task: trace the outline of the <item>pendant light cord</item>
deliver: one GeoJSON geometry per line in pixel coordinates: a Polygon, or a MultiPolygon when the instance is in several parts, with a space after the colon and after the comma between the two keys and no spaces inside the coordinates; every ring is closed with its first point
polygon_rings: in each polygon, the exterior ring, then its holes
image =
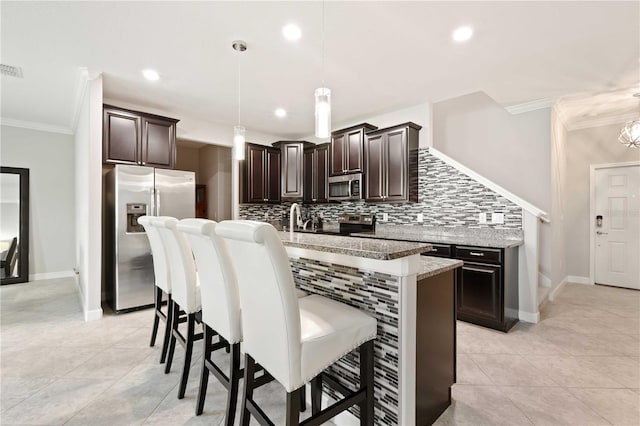
{"type": "Polygon", "coordinates": [[[237,62],[238,84],[238,125],[242,124],[241,123],[241,94],[240,96],[241,90],[241,80],[240,61],[240,57],[241,51],[239,50],[236,52],[237,56],[237,62]]]}
{"type": "Polygon", "coordinates": [[[321,72],[322,76],[322,87],[325,87],[325,1],[323,0],[322,3],[322,14],[321,19],[322,23],[321,34],[322,64],[322,68],[321,72]]]}

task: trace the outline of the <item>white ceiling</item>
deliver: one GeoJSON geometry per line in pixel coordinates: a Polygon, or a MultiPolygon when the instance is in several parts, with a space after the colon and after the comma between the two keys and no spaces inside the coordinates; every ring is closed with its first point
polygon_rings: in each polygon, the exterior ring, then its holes
{"type": "MultiPolygon", "coordinates": [[[[251,130],[293,138],[313,133],[313,90],[321,85],[321,2],[13,2],[1,1],[1,63],[23,67],[23,79],[2,76],[2,118],[69,127],[73,122],[79,67],[87,67],[92,74],[103,73],[105,97],[165,111],[178,119],[185,116],[233,125],[237,120],[237,57],[230,44],[234,39],[244,39],[249,49],[240,57],[242,74],[242,123],[251,130]],[[283,40],[280,28],[291,21],[301,26],[303,38],[295,43],[283,40]],[[154,83],[144,80],[140,72],[145,68],[158,69],[162,79],[154,83]],[[286,119],[277,119],[272,112],[279,106],[290,112],[286,119]]],[[[434,102],[481,90],[504,106],[584,92],[608,93],[639,87],[640,45],[639,2],[627,2],[337,2],[325,2],[325,82],[333,91],[333,122],[342,122],[425,102],[434,102]],[[473,25],[476,34],[467,44],[452,43],[451,31],[461,25],[473,25]]]]}

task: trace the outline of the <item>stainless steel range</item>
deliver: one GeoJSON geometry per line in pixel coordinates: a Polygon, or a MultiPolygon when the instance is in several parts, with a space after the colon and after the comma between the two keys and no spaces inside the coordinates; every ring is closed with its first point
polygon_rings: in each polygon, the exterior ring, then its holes
{"type": "Polygon", "coordinates": [[[374,232],[376,219],[374,214],[355,213],[353,214],[340,214],[338,219],[340,234],[344,235],[348,235],[352,233],[374,232]]]}

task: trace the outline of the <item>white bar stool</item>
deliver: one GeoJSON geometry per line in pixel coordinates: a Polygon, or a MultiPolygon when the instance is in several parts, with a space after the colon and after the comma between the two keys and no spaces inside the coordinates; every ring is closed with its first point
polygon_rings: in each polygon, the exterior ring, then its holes
{"type": "Polygon", "coordinates": [[[170,373],[176,342],[180,343],[185,349],[185,356],[183,369],[178,392],[178,399],[182,399],[185,393],[190,369],[193,347],[193,343],[203,337],[202,333],[195,334],[195,323],[200,321],[196,315],[201,309],[200,292],[193,255],[184,235],[176,230],[177,219],[170,217],[156,217],[152,219],[152,223],[158,230],[164,244],[168,262],[172,287],[173,311],[172,329],[165,369],[165,373],[170,373]],[[186,337],[180,333],[179,324],[187,321],[187,332],[186,337]],[[181,309],[186,317],[180,315],[181,309]]]}
{"type": "Polygon", "coordinates": [[[373,385],[373,340],[376,336],[377,321],[356,308],[316,295],[297,299],[288,256],[275,228],[267,223],[248,221],[223,221],[216,226],[215,233],[225,240],[236,271],[239,289],[245,358],[244,389],[242,405],[241,425],[248,426],[251,414],[263,425],[274,424],[253,399],[255,362],[259,362],[287,391],[286,425],[299,425],[299,396],[306,382],[312,381],[312,416],[302,424],[319,425],[354,405],[360,405],[360,425],[373,425],[374,390],[373,385]],[[352,391],[322,371],[354,349],[359,349],[360,361],[360,389],[352,391]],[[346,397],[322,410],[320,406],[322,382],[327,384],[346,397]]]}
{"type": "Polygon", "coordinates": [[[155,344],[159,324],[159,320],[165,321],[165,329],[160,361],[161,364],[165,362],[170,339],[172,316],[173,309],[171,292],[170,277],[165,249],[158,230],[152,224],[152,216],[143,216],[138,219],[138,223],[143,226],[151,247],[153,262],[155,280],[154,305],[154,319],[150,344],[152,348],[155,344]],[[162,311],[163,293],[167,294],[167,308],[166,313],[162,311]]]}

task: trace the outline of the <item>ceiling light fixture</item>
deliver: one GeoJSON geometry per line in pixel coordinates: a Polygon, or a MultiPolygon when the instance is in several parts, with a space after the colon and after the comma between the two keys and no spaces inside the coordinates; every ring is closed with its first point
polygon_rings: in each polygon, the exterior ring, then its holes
{"type": "Polygon", "coordinates": [[[293,24],[288,24],[283,27],[282,32],[283,35],[287,40],[292,41],[296,41],[300,39],[302,34],[301,30],[297,25],[293,24]]]}
{"type": "MultiPolygon", "coordinates": [[[[622,128],[619,136],[618,141],[628,147],[636,148],[640,148],[640,120],[634,120],[626,123],[624,127],[622,128]]],[[[640,98],[640,92],[632,94],[635,98],[640,98]]]]}
{"type": "Polygon", "coordinates": [[[245,159],[245,129],[241,124],[241,92],[240,53],[241,53],[247,50],[247,43],[241,40],[237,40],[232,43],[233,48],[237,53],[237,64],[238,86],[238,124],[234,126],[233,149],[233,155],[234,159],[239,161],[245,159]]]}
{"type": "Polygon", "coordinates": [[[324,23],[325,15],[324,11],[325,2],[323,0],[322,5],[322,87],[316,89],[314,94],[315,98],[315,136],[319,138],[325,138],[329,137],[331,129],[331,90],[325,86],[324,79],[324,23]]]}
{"type": "Polygon", "coordinates": [[[462,42],[467,41],[472,37],[473,33],[473,28],[472,28],[468,26],[464,26],[456,29],[453,33],[453,40],[457,42],[462,42]]]}
{"type": "Polygon", "coordinates": [[[279,108],[274,111],[276,112],[274,112],[277,117],[282,118],[286,117],[287,113],[285,109],[281,108],[279,108]]]}
{"type": "Polygon", "coordinates": [[[146,69],[142,71],[143,76],[148,80],[152,81],[156,81],[159,80],[160,76],[158,72],[152,69],[146,69]]]}

